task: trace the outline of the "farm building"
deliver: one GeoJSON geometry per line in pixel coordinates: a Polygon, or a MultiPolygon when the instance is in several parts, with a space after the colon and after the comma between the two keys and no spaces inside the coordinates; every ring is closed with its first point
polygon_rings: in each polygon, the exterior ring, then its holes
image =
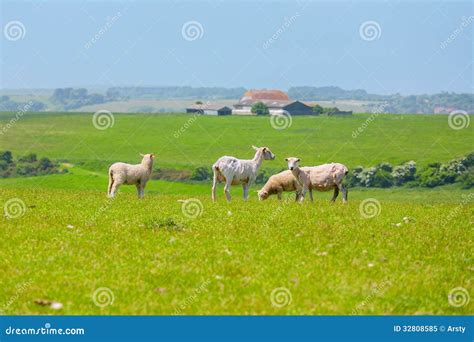
{"type": "Polygon", "coordinates": [[[328,112],[327,115],[330,116],[349,115],[351,115],[354,113],[351,111],[344,111],[338,110],[336,111],[328,112]]]}
{"type": "Polygon", "coordinates": [[[290,99],[287,94],[279,90],[268,90],[253,90],[246,92],[242,98],[234,106],[233,114],[242,115],[247,115],[252,114],[251,109],[254,104],[258,102],[262,102],[268,107],[270,114],[281,114],[286,111],[291,115],[313,115],[312,107],[307,105],[302,102],[290,99]]]}
{"type": "Polygon", "coordinates": [[[196,104],[192,106],[187,108],[186,109],[186,113],[199,113],[205,115],[228,115],[232,114],[232,109],[226,106],[211,106],[204,104],[196,104]]]}

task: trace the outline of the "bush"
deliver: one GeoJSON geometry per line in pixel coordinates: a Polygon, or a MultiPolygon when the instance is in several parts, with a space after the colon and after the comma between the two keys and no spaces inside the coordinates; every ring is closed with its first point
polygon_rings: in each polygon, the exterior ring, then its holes
{"type": "Polygon", "coordinates": [[[377,167],[379,169],[383,171],[390,172],[392,172],[393,168],[391,164],[387,162],[382,162],[384,163],[380,163],[377,167]]]}
{"type": "Polygon", "coordinates": [[[433,166],[429,166],[419,174],[418,179],[421,186],[431,188],[440,185],[442,185],[442,181],[440,176],[439,175],[439,168],[436,167],[435,164],[429,164],[433,166]]]}
{"type": "Polygon", "coordinates": [[[458,179],[461,185],[461,188],[466,189],[472,189],[470,188],[474,187],[474,166],[472,166],[468,168],[467,171],[462,174],[458,179]]]}
{"type": "Polygon", "coordinates": [[[272,174],[273,173],[269,174],[267,171],[263,170],[264,171],[259,172],[255,180],[255,183],[258,184],[263,184],[267,182],[269,178],[272,174]]]}
{"type": "Polygon", "coordinates": [[[251,112],[258,115],[268,115],[269,113],[268,107],[262,102],[258,102],[254,104],[251,109],[251,112]]]}
{"type": "Polygon", "coordinates": [[[408,162],[403,164],[404,165],[395,166],[393,169],[392,174],[393,180],[395,185],[400,186],[408,182],[411,182],[415,181],[416,169],[416,164],[413,160],[408,162]]]}
{"type": "Polygon", "coordinates": [[[197,167],[193,172],[190,178],[192,180],[198,181],[202,181],[209,180],[211,177],[211,173],[209,169],[205,167],[197,167]]]}
{"type": "Polygon", "coordinates": [[[390,172],[386,170],[379,168],[373,175],[371,179],[371,186],[375,187],[386,188],[391,187],[393,184],[393,178],[390,172]]]}
{"type": "Polygon", "coordinates": [[[36,162],[37,160],[37,155],[33,153],[30,153],[30,154],[23,156],[19,158],[18,159],[19,162],[24,162],[29,163],[36,162]]]}
{"type": "Polygon", "coordinates": [[[6,162],[7,164],[11,164],[13,161],[13,156],[11,151],[0,151],[0,160],[2,160],[6,162]]]}

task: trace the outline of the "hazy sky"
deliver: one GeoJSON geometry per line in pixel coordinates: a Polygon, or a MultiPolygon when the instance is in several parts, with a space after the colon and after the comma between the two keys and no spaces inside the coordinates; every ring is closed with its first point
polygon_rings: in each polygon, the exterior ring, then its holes
{"type": "Polygon", "coordinates": [[[138,86],[171,85],[286,88],[302,85],[321,86],[333,85],[349,89],[362,88],[374,93],[432,93],[442,91],[473,92],[473,36],[474,14],[472,1],[364,1],[203,1],[1,1],[1,88],[48,88],[72,86],[138,86]]]}

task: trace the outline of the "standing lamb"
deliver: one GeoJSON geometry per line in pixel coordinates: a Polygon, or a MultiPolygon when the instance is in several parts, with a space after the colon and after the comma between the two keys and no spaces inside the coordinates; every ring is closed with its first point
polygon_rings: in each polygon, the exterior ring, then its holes
{"type": "Polygon", "coordinates": [[[255,180],[263,160],[274,160],[275,156],[268,147],[258,147],[252,146],[256,151],[254,158],[250,160],[243,160],[228,156],[224,156],[218,159],[212,167],[213,171],[212,200],[215,201],[216,197],[216,189],[217,183],[225,181],[224,191],[228,202],[231,201],[230,188],[231,185],[235,185],[242,184],[243,190],[243,196],[244,200],[248,199],[249,188],[255,180]]]}
{"type": "Polygon", "coordinates": [[[299,182],[294,176],[291,171],[287,170],[271,176],[262,188],[258,192],[258,196],[260,200],[266,200],[270,195],[277,194],[279,200],[282,200],[282,192],[291,192],[296,191],[296,200],[298,201],[302,188],[299,182]]]}
{"type": "Polygon", "coordinates": [[[296,181],[299,183],[299,187],[300,189],[298,198],[301,203],[304,199],[305,195],[308,190],[310,191],[310,197],[313,202],[313,198],[312,196],[310,178],[308,174],[303,170],[299,166],[300,158],[290,157],[284,159],[288,162],[288,167],[296,181]]]}
{"type": "Polygon", "coordinates": [[[119,162],[112,164],[109,169],[109,174],[108,197],[113,198],[117,191],[119,186],[123,184],[136,185],[138,197],[143,199],[144,195],[144,189],[151,175],[152,171],[153,161],[155,157],[154,154],[140,154],[143,158],[140,164],[133,165],[125,163],[119,162]]]}

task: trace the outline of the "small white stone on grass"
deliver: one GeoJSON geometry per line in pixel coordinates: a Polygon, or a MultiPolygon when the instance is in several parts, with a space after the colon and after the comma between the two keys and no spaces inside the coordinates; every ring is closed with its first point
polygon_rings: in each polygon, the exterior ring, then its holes
{"type": "Polygon", "coordinates": [[[51,309],[58,310],[62,308],[63,306],[63,304],[62,303],[53,301],[52,303],[51,301],[50,307],[51,309]]]}

